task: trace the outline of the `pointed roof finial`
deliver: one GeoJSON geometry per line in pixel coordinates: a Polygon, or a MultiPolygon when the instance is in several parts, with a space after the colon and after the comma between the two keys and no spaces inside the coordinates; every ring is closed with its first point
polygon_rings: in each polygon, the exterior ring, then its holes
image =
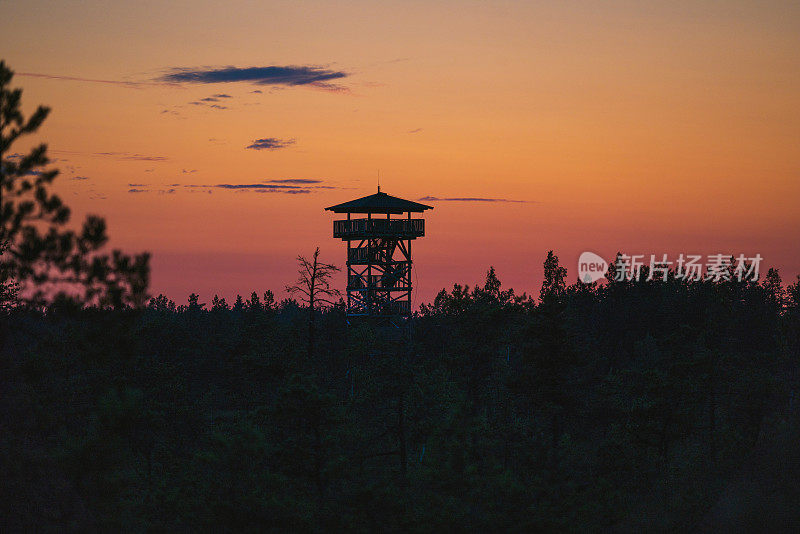
{"type": "Polygon", "coordinates": [[[381,192],[380,187],[380,170],[378,170],[377,179],[377,192],[379,193],[381,192]]]}

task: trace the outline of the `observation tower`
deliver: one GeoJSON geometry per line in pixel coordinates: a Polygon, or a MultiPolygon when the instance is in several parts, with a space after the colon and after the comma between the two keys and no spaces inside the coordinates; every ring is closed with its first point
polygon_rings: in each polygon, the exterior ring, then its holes
{"type": "Polygon", "coordinates": [[[421,213],[433,207],[389,195],[380,191],[380,186],[377,193],[340,204],[324,208],[338,214],[347,214],[347,219],[333,221],[333,237],[341,239],[347,243],[347,315],[351,317],[374,317],[394,323],[411,315],[412,277],[412,241],[425,235],[425,222],[423,218],[412,218],[412,214],[421,213]],[[353,213],[360,217],[353,219],[353,213]]]}

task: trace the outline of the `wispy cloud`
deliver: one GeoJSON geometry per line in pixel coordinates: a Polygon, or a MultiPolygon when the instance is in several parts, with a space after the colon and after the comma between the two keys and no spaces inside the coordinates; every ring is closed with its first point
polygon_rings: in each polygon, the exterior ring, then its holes
{"type": "Polygon", "coordinates": [[[426,196],[419,199],[419,201],[433,201],[431,202],[440,201],[465,202],[490,202],[513,203],[529,203],[532,201],[500,198],[469,197],[446,197],[446,198],[431,196],[426,196]]]}
{"type": "Polygon", "coordinates": [[[246,149],[263,150],[274,150],[286,148],[296,143],[296,139],[292,139],[284,140],[276,138],[263,138],[254,140],[251,145],[247,146],[246,149]]]}
{"type": "Polygon", "coordinates": [[[89,180],[89,177],[85,176],[74,176],[69,179],[71,180],[82,181],[89,180]]]}
{"type": "Polygon", "coordinates": [[[272,184],[260,183],[262,184],[226,184],[204,185],[191,184],[183,186],[192,190],[205,189],[209,191],[213,189],[231,190],[241,192],[266,193],[301,194],[306,194],[311,193],[310,189],[294,185],[272,184]]]}
{"type": "Polygon", "coordinates": [[[270,180],[266,180],[262,183],[290,184],[318,184],[322,183],[322,180],[314,179],[274,179],[270,180]]]}
{"type": "Polygon", "coordinates": [[[297,86],[308,85],[331,91],[347,91],[344,87],[331,82],[348,76],[346,72],[332,70],[318,66],[273,66],[249,67],[241,68],[232,66],[220,67],[190,68],[173,68],[158,78],[157,81],[172,83],[198,83],[202,84],[244,82],[262,85],[297,86]]]}
{"type": "Polygon", "coordinates": [[[212,95],[213,97],[218,98],[233,98],[231,95],[222,93],[220,94],[216,94],[212,95]]]}
{"type": "Polygon", "coordinates": [[[408,133],[411,134],[422,132],[423,128],[417,128],[415,129],[409,130],[408,133]]]}
{"type": "Polygon", "coordinates": [[[224,189],[262,189],[285,190],[293,190],[300,189],[300,186],[277,184],[270,184],[261,183],[257,184],[219,184],[212,186],[214,187],[224,189]]]}
{"type": "Polygon", "coordinates": [[[112,157],[117,159],[130,160],[160,162],[168,161],[170,159],[165,156],[158,156],[135,153],[123,152],[88,152],[61,150],[52,150],[49,152],[60,154],[75,154],[95,156],[106,157],[112,157]]]}
{"type": "Polygon", "coordinates": [[[212,193],[214,189],[242,193],[270,193],[294,195],[307,194],[327,189],[346,189],[338,186],[324,185],[324,181],[319,179],[310,179],[294,178],[292,179],[281,179],[265,180],[259,183],[254,183],[182,184],[176,183],[166,184],[162,190],[145,183],[128,183],[128,193],[146,193],[173,194],[182,190],[188,193],[212,193]]]}
{"type": "Polygon", "coordinates": [[[219,104],[220,99],[215,96],[203,98],[197,101],[192,101],[187,104],[197,106],[203,106],[208,108],[225,110],[229,107],[219,104]]]}
{"type": "Polygon", "coordinates": [[[102,152],[98,152],[97,155],[104,156],[113,156],[117,157],[121,159],[143,161],[167,161],[169,158],[162,156],[153,156],[138,154],[119,153],[109,152],[104,153],[102,152]]]}
{"type": "MultiPolygon", "coordinates": [[[[132,188],[128,190],[128,193],[150,193],[154,190],[147,189],[132,188]]],[[[159,194],[174,194],[177,190],[173,188],[168,189],[163,189],[155,190],[159,194]]]]}
{"type": "Polygon", "coordinates": [[[15,73],[17,76],[32,77],[55,80],[72,81],[98,83],[116,85],[131,88],[142,88],[148,86],[159,86],[169,82],[165,80],[159,81],[151,81],[139,82],[116,80],[97,79],[71,76],[54,75],[39,73],[15,73]]]}
{"type": "Polygon", "coordinates": [[[308,194],[320,189],[340,189],[335,186],[321,185],[323,180],[311,179],[278,179],[276,180],[266,180],[260,183],[250,183],[232,184],[228,183],[218,184],[189,184],[182,186],[191,190],[195,190],[206,189],[204,190],[218,189],[241,192],[268,193],[301,194],[308,194]]]}

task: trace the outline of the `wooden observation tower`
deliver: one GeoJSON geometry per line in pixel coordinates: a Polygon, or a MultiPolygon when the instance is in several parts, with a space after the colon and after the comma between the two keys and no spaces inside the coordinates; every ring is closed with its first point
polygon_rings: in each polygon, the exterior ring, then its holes
{"type": "Polygon", "coordinates": [[[347,313],[349,317],[374,317],[390,322],[411,316],[412,274],[412,241],[424,236],[424,218],[412,218],[412,213],[421,213],[433,207],[381,193],[379,186],[378,193],[326,208],[335,213],[347,213],[347,220],[335,220],[333,224],[333,236],[347,242],[347,313]],[[366,215],[366,217],[352,218],[352,214],[366,215]]]}

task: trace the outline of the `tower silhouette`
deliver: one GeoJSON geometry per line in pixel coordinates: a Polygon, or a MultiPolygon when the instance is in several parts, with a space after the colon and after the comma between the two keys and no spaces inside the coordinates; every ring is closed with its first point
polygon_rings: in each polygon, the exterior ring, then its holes
{"type": "Polygon", "coordinates": [[[333,221],[333,236],[347,242],[347,314],[351,317],[375,317],[391,323],[411,315],[412,277],[412,241],[425,235],[424,218],[412,218],[412,213],[421,213],[433,207],[385,194],[378,187],[378,193],[326,208],[335,213],[347,213],[347,219],[333,221]],[[353,218],[352,214],[361,214],[367,217],[353,218]]]}

